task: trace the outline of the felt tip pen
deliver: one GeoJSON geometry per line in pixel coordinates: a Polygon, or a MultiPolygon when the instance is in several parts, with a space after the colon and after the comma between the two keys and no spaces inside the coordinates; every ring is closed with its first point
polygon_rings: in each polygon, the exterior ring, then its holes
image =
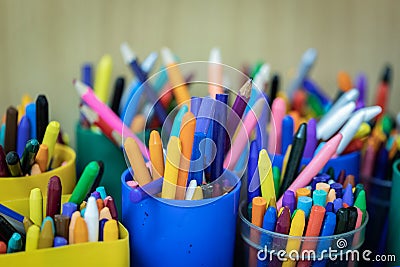
{"type": "Polygon", "coordinates": [[[56,236],[53,241],[53,247],[57,247],[66,246],[68,243],[67,239],[63,237],[59,236],[56,236]]]}
{"type": "Polygon", "coordinates": [[[95,161],[91,161],[85,168],[79,180],[73,191],[69,200],[69,202],[72,202],[79,205],[88,193],[99,171],[99,164],[95,161]]]}
{"type": "Polygon", "coordinates": [[[282,204],[284,207],[288,207],[292,215],[295,209],[296,204],[296,200],[295,195],[293,191],[288,190],[287,192],[286,190],[283,196],[283,199],[282,204]]]}
{"type": "MultiPolygon", "coordinates": [[[[274,231],[277,219],[277,212],[275,207],[270,207],[272,206],[268,207],[265,213],[263,220],[262,228],[269,231],[274,231]]],[[[261,244],[264,244],[270,247],[272,241],[272,237],[267,235],[262,235],[261,240],[261,244]]]]}
{"type": "Polygon", "coordinates": [[[80,216],[78,216],[75,221],[75,224],[73,230],[73,243],[75,244],[84,243],[89,241],[88,236],[88,228],[84,219],[80,216]]]}
{"type": "MultiPolygon", "coordinates": [[[[119,115],[119,110],[120,102],[122,97],[123,91],[125,87],[125,78],[121,76],[119,77],[117,77],[116,81],[115,81],[113,94],[111,102],[111,110],[113,110],[115,114],[119,115]]],[[[89,86],[91,85],[83,81],[84,83],[89,85],[89,86]]]]}
{"type": "Polygon", "coordinates": [[[352,190],[352,185],[350,184],[349,183],[344,191],[343,198],[343,203],[345,203],[350,206],[352,206],[354,202],[354,198],[352,190]]]}
{"type": "Polygon", "coordinates": [[[42,143],[46,128],[49,122],[49,110],[48,103],[47,99],[45,95],[39,95],[36,100],[36,138],[40,144],[41,143],[42,143]]]}
{"type": "Polygon", "coordinates": [[[311,211],[312,205],[312,198],[308,196],[301,196],[298,198],[297,205],[297,209],[300,209],[304,211],[305,212],[305,216],[308,218],[311,211]]]}
{"type": "Polygon", "coordinates": [[[26,234],[26,238],[25,251],[32,251],[38,249],[38,245],[40,233],[40,227],[37,225],[33,225],[29,227],[27,232],[26,234]]]}
{"type": "Polygon", "coordinates": [[[108,207],[110,211],[110,213],[113,219],[118,220],[118,213],[114,199],[110,196],[107,196],[104,201],[105,208],[106,207],[108,207]]]}
{"type": "Polygon", "coordinates": [[[211,49],[209,58],[208,69],[208,82],[209,80],[208,90],[210,97],[214,99],[217,94],[222,94],[224,93],[223,82],[223,67],[221,57],[221,52],[219,48],[215,47],[211,49]]]}
{"type": "Polygon", "coordinates": [[[248,186],[247,191],[247,197],[248,203],[251,203],[253,198],[261,195],[260,185],[260,181],[258,169],[258,162],[259,150],[257,146],[257,141],[253,140],[250,145],[250,152],[248,164],[247,169],[247,182],[248,186]]]}
{"type": "Polygon", "coordinates": [[[97,205],[96,200],[94,197],[89,197],[86,208],[84,216],[88,231],[88,241],[91,242],[96,242],[98,241],[99,223],[98,225],[99,218],[99,214],[97,205]]]}
{"type": "Polygon", "coordinates": [[[17,135],[18,133],[17,142],[17,150],[16,150],[20,157],[21,157],[25,148],[25,146],[29,138],[30,126],[28,117],[25,114],[21,119],[18,128],[18,130],[17,135]]]}
{"type": "Polygon", "coordinates": [[[42,144],[43,144],[47,145],[48,149],[48,159],[47,166],[48,168],[51,160],[52,160],[54,152],[55,145],[57,141],[57,138],[59,134],[60,130],[60,126],[59,122],[55,121],[52,121],[47,125],[46,130],[43,139],[42,144]]]}
{"type": "Polygon", "coordinates": [[[107,220],[109,221],[105,222],[103,230],[103,241],[105,242],[114,241],[118,240],[119,236],[118,222],[116,220],[112,219],[113,220],[107,220]]]}
{"type": "Polygon", "coordinates": [[[57,176],[52,176],[49,181],[48,186],[47,197],[47,201],[46,216],[48,216],[54,218],[54,215],[59,214],[60,214],[61,208],[61,203],[62,187],[60,178],[57,176]]]}
{"type": "Polygon", "coordinates": [[[103,241],[104,235],[104,227],[106,222],[112,219],[110,218],[111,219],[103,218],[101,219],[99,219],[99,231],[98,235],[99,237],[98,241],[103,241]]]}
{"type": "Polygon", "coordinates": [[[63,215],[57,214],[54,216],[54,220],[56,231],[55,235],[63,238],[68,239],[69,235],[69,229],[70,217],[63,215]]]}
{"type": "Polygon", "coordinates": [[[47,248],[49,248],[53,246],[53,244],[54,234],[55,234],[53,229],[54,225],[52,222],[52,220],[44,220],[42,225],[40,234],[39,236],[38,249],[47,248]]]}
{"type": "Polygon", "coordinates": [[[7,109],[6,113],[5,134],[4,145],[4,149],[6,154],[12,151],[16,151],[17,147],[17,141],[18,121],[18,111],[15,107],[11,106],[7,109]]]}
{"type": "Polygon", "coordinates": [[[30,218],[35,225],[39,225],[39,227],[42,223],[43,217],[43,198],[41,190],[38,188],[33,188],[30,193],[29,206],[29,210],[30,218]]]}
{"type": "Polygon", "coordinates": [[[283,128],[282,135],[282,145],[281,154],[284,155],[286,154],[286,150],[289,145],[292,144],[293,136],[293,126],[294,128],[293,122],[293,118],[289,115],[287,115],[283,118],[282,123],[282,130],[283,128]]]}
{"type": "Polygon", "coordinates": [[[2,146],[1,144],[0,147],[0,177],[9,177],[9,171],[7,165],[6,159],[6,155],[2,146]]]}
{"type": "Polygon", "coordinates": [[[14,233],[8,242],[7,249],[7,253],[12,253],[22,251],[23,247],[23,241],[21,235],[18,233],[14,233]]]}
{"type": "MultiPolygon", "coordinates": [[[[301,237],[303,234],[305,226],[306,219],[305,214],[303,210],[296,210],[296,212],[292,220],[290,229],[289,234],[289,236],[301,237]]],[[[301,243],[301,239],[297,238],[289,238],[286,247],[286,251],[290,253],[292,251],[297,251],[300,249],[301,243]]],[[[290,259],[289,260],[282,263],[282,267],[286,267],[290,266],[295,267],[297,262],[290,259]]]]}
{"type": "Polygon", "coordinates": [[[268,151],[273,154],[278,154],[282,151],[281,148],[282,125],[282,121],[285,115],[286,111],[286,104],[283,98],[279,97],[277,97],[272,104],[271,111],[272,109],[272,113],[271,128],[270,133],[268,141],[268,151]]]}
{"type": "MultiPolygon", "coordinates": [[[[335,230],[336,224],[336,217],[335,213],[331,212],[326,212],[324,222],[322,227],[320,236],[322,237],[325,236],[329,236],[333,235],[335,230]]],[[[317,255],[321,253],[322,251],[327,250],[329,249],[330,245],[331,245],[330,240],[326,239],[324,240],[319,241],[317,248],[317,255]]],[[[315,261],[312,266],[323,267],[327,266],[326,265],[327,261],[328,260],[324,259],[319,261],[315,261]]]]}
{"type": "MultiPolygon", "coordinates": [[[[164,175],[164,181],[162,187],[162,191],[161,196],[162,198],[175,199],[176,191],[176,187],[178,176],[179,167],[181,152],[180,154],[181,148],[181,143],[179,138],[175,136],[171,136],[167,146],[167,154],[164,175]]],[[[197,184],[202,184],[196,179],[199,183],[197,184]]]]}

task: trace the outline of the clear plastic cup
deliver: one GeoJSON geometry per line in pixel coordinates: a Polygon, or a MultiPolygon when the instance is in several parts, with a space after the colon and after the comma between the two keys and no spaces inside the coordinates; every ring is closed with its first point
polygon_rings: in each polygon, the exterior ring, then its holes
{"type": "MultiPolygon", "coordinates": [[[[329,262],[350,262],[351,266],[356,266],[358,261],[362,260],[362,252],[358,250],[364,242],[366,226],[368,222],[368,213],[366,214],[365,219],[361,226],[357,229],[343,234],[320,237],[296,237],[272,232],[253,225],[248,219],[247,212],[247,201],[242,201],[239,207],[239,213],[240,223],[239,227],[242,243],[242,247],[240,253],[242,254],[240,266],[280,266],[285,261],[292,259],[296,261],[304,259],[305,261],[310,260],[308,266],[324,266],[329,262]],[[293,247],[297,247],[297,249],[286,251],[288,243],[293,247]]],[[[296,266],[295,262],[290,266],[296,266]]]]}

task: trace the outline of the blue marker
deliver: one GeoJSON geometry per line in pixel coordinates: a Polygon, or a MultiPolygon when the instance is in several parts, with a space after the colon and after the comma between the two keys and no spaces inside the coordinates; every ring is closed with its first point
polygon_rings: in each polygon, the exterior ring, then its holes
{"type": "Polygon", "coordinates": [[[26,144],[29,139],[30,131],[30,127],[29,120],[25,114],[21,119],[19,125],[18,124],[17,139],[17,152],[20,158],[21,158],[25,148],[26,144]]]}
{"type": "Polygon", "coordinates": [[[126,102],[122,110],[120,117],[121,119],[124,123],[125,124],[130,127],[131,123],[137,112],[141,96],[144,90],[144,86],[141,86],[141,85],[138,81],[134,80],[129,86],[127,91],[129,91],[130,92],[126,102]]]}
{"type": "MultiPolygon", "coordinates": [[[[329,236],[333,235],[335,230],[336,224],[336,216],[334,213],[330,212],[326,212],[323,227],[322,227],[320,236],[322,237],[325,236],[329,236]]],[[[331,244],[329,239],[322,239],[319,243],[317,247],[317,255],[321,253],[323,251],[328,251],[331,244]]],[[[328,259],[322,259],[324,260],[315,261],[312,266],[322,267],[326,266],[327,260],[328,259]]],[[[325,256],[328,257],[327,253],[325,256]]]]}
{"type": "Polygon", "coordinates": [[[0,205],[0,214],[3,214],[13,219],[22,223],[24,219],[24,216],[5,206],[1,204],[0,205]]]}
{"type": "Polygon", "coordinates": [[[254,139],[251,143],[250,148],[250,152],[247,169],[247,182],[248,186],[247,191],[247,197],[248,203],[252,203],[252,201],[254,197],[261,196],[260,183],[258,168],[258,162],[259,150],[257,144],[257,143],[254,139]]]}
{"type": "Polygon", "coordinates": [[[326,208],[326,212],[334,212],[334,207],[333,202],[328,202],[326,205],[325,210],[326,208]]]}
{"type": "Polygon", "coordinates": [[[18,233],[13,233],[13,234],[8,242],[7,249],[7,253],[12,253],[21,251],[23,247],[23,243],[21,235],[18,233]]]}
{"type": "Polygon", "coordinates": [[[104,233],[104,227],[105,223],[109,220],[105,218],[104,218],[100,220],[99,223],[99,232],[98,236],[99,240],[98,238],[99,241],[103,241],[104,233]]]}
{"type": "MultiPolygon", "coordinates": [[[[275,227],[277,219],[277,211],[275,207],[268,207],[268,208],[265,213],[263,221],[263,225],[262,228],[266,230],[274,232],[275,227]]],[[[269,248],[270,248],[272,244],[271,244],[273,239],[272,236],[268,236],[264,234],[262,234],[261,239],[261,244],[263,247],[266,246],[269,248]]]]}
{"type": "Polygon", "coordinates": [[[306,218],[309,217],[311,210],[313,204],[312,201],[311,197],[305,196],[301,196],[298,198],[297,205],[297,209],[300,209],[304,211],[305,213],[306,218]]]}
{"type": "Polygon", "coordinates": [[[202,99],[201,97],[191,97],[191,101],[190,110],[192,112],[195,117],[197,117],[199,110],[201,105],[202,99]]]}
{"type": "Polygon", "coordinates": [[[195,132],[194,134],[194,138],[192,152],[190,166],[188,179],[187,184],[188,187],[191,180],[195,179],[198,185],[201,185],[203,181],[203,171],[204,165],[203,167],[204,162],[201,158],[202,155],[205,149],[205,142],[203,141],[206,137],[206,134],[199,132],[195,132]]]}
{"type": "Polygon", "coordinates": [[[282,123],[282,138],[281,155],[285,155],[287,148],[290,144],[292,144],[293,139],[294,123],[293,118],[289,115],[287,115],[283,118],[282,123]]]}
{"type": "Polygon", "coordinates": [[[31,103],[27,105],[25,109],[25,113],[29,121],[30,127],[30,137],[31,139],[36,138],[36,105],[35,103],[31,103]]]}
{"type": "Polygon", "coordinates": [[[64,203],[62,207],[62,215],[66,216],[70,218],[71,218],[72,214],[76,211],[77,211],[77,204],[70,202],[66,202],[68,203],[64,203]]]}
{"type": "Polygon", "coordinates": [[[320,101],[324,107],[325,111],[332,105],[332,101],[316,84],[312,81],[308,79],[305,79],[303,82],[303,87],[305,91],[316,96],[320,101]]]}
{"type": "Polygon", "coordinates": [[[354,198],[352,190],[352,185],[349,183],[346,188],[343,195],[343,202],[349,205],[349,206],[353,206],[354,202],[354,198]]]}
{"type": "Polygon", "coordinates": [[[68,244],[68,242],[65,238],[60,236],[56,236],[53,241],[53,247],[57,247],[64,246],[68,244]]]}
{"type": "Polygon", "coordinates": [[[334,207],[334,212],[336,213],[339,209],[343,207],[343,202],[341,198],[337,198],[333,201],[334,207]]]}
{"type": "MultiPolygon", "coordinates": [[[[204,147],[205,145],[204,152],[204,167],[205,167],[204,171],[204,175],[207,182],[211,182],[211,175],[212,177],[211,170],[211,164],[213,159],[213,155],[215,155],[215,152],[213,152],[213,135],[214,121],[212,120],[211,119],[210,123],[206,137],[204,147]]],[[[215,179],[215,176],[212,178],[215,179]]]]}
{"type": "Polygon", "coordinates": [[[179,137],[182,120],[184,115],[188,112],[188,108],[187,105],[183,105],[179,110],[176,116],[175,117],[172,127],[171,133],[170,136],[174,136],[179,137]]]}

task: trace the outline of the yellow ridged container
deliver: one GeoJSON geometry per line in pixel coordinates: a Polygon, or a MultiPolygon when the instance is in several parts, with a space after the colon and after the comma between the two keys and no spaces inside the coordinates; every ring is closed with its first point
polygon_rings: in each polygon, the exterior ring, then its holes
{"type": "MultiPolygon", "coordinates": [[[[125,227],[119,222],[119,240],[107,242],[90,242],[70,245],[54,248],[39,249],[34,251],[13,253],[9,254],[0,254],[0,266],[32,266],[51,267],[55,266],[59,267],[84,266],[122,266],[126,267],[130,265],[129,252],[129,234],[125,227]]],[[[29,216],[29,198],[10,201],[0,201],[0,203],[16,211],[25,216],[29,216]]],[[[69,199],[70,195],[64,195],[62,199],[63,204],[69,199]]],[[[44,205],[43,210],[46,211],[46,199],[43,200],[44,205]]]]}
{"type": "Polygon", "coordinates": [[[0,177],[0,202],[2,201],[20,199],[25,199],[29,196],[31,189],[36,188],[36,187],[41,189],[43,195],[47,195],[47,185],[50,178],[55,175],[59,176],[62,184],[62,194],[70,194],[74,188],[76,183],[76,155],[74,150],[67,146],[59,144],[56,144],[53,159],[53,166],[61,166],[41,174],[31,176],[19,177],[0,177]],[[66,163],[62,166],[59,165],[64,162],[66,163]]]}

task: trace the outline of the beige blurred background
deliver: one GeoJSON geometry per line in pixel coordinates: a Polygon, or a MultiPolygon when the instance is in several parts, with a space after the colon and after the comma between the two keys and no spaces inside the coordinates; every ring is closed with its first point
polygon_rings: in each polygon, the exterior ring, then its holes
{"type": "Polygon", "coordinates": [[[399,97],[400,65],[400,1],[361,0],[357,1],[342,0],[336,1],[315,0],[299,1],[243,1],[233,0],[211,1],[160,0],[132,1],[88,0],[0,0],[0,109],[2,114],[10,104],[17,105],[23,93],[28,93],[35,97],[40,93],[45,93],[49,98],[51,119],[58,119],[74,141],[74,126],[78,116],[78,97],[72,85],[72,78],[80,78],[80,67],[83,62],[97,63],[103,54],[108,53],[112,55],[114,63],[113,77],[123,74],[129,79],[133,76],[123,63],[119,51],[120,42],[128,41],[141,60],[153,50],[159,51],[162,46],[168,46],[184,61],[207,60],[210,49],[214,46],[221,47],[223,62],[239,69],[243,63],[254,63],[260,59],[270,63],[273,71],[278,71],[283,77],[283,88],[288,85],[304,51],[310,47],[316,48],[319,54],[317,63],[311,74],[312,78],[332,96],[336,94],[336,75],[339,70],[346,70],[353,77],[362,70],[367,74],[370,88],[369,101],[373,101],[375,88],[384,64],[390,62],[394,69],[394,79],[390,101],[390,110],[394,113],[400,111],[399,97]]]}

